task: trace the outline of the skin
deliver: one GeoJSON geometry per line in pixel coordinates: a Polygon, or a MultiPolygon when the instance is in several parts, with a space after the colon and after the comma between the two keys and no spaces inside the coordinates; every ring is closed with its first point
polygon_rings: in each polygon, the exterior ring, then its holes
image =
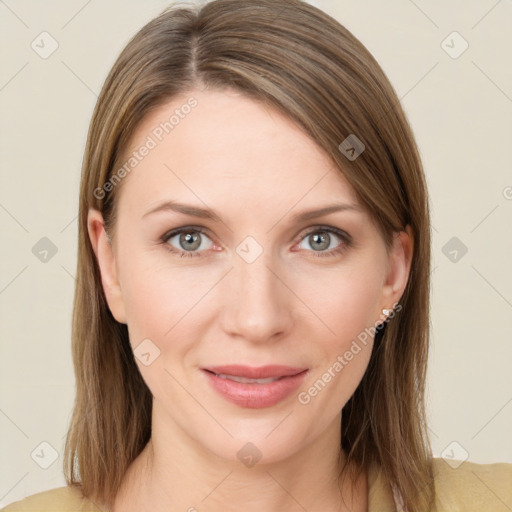
{"type": "Polygon", "coordinates": [[[234,91],[194,90],[154,110],[138,127],[126,154],[141,146],[153,129],[193,96],[199,103],[123,180],[119,202],[119,215],[112,244],[107,240],[100,212],[90,209],[88,220],[89,235],[101,270],[102,282],[109,307],[117,321],[127,324],[133,350],[146,338],[159,348],[160,354],[148,367],[136,359],[142,375],[154,397],[151,441],[127,471],[113,511],[194,510],[296,511],[367,510],[367,478],[364,474],[352,490],[348,478],[340,487],[339,462],[341,411],[363,377],[369,361],[373,339],[307,404],[299,403],[296,392],[274,406],[261,409],[249,409],[230,403],[211,388],[200,367],[224,364],[282,364],[310,369],[300,391],[307,391],[350,346],[359,333],[383,320],[382,308],[392,308],[404,292],[410,269],[412,243],[409,229],[396,235],[390,253],[370,216],[358,205],[355,192],[323,151],[291,119],[234,91]],[[195,257],[182,257],[166,249],[166,245],[187,253],[187,245],[180,245],[179,234],[162,243],[161,236],[182,226],[202,227],[206,232],[195,257]],[[142,216],[161,202],[169,200],[215,209],[222,222],[166,211],[142,216]],[[303,210],[316,209],[335,202],[357,205],[359,210],[344,210],[298,223],[291,218],[303,210]],[[311,236],[318,225],[337,228],[353,237],[350,245],[333,233],[319,251],[311,236]],[[250,264],[235,251],[248,235],[255,239],[264,252],[250,264]],[[236,455],[248,441],[257,447],[262,457],[256,465],[247,468],[236,455]]]}

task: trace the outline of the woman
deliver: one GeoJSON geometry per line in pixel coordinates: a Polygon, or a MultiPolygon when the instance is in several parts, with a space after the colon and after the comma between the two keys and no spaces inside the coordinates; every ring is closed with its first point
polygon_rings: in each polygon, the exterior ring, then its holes
{"type": "Polygon", "coordinates": [[[217,0],[198,8],[172,8],[145,26],[125,48],[107,78],[92,118],[84,160],[80,196],[78,269],[73,322],[73,353],[77,384],[76,404],[66,443],[66,487],[34,495],[3,510],[101,510],[119,512],[150,510],[288,510],[388,511],[495,510],[512,505],[512,465],[463,463],[455,469],[432,455],[426,433],[424,393],[429,334],[430,223],[426,183],[414,139],[395,92],[373,57],[348,30],[319,10],[298,0],[217,0]],[[486,482],[486,486],[475,487],[475,477],[486,482]]]}

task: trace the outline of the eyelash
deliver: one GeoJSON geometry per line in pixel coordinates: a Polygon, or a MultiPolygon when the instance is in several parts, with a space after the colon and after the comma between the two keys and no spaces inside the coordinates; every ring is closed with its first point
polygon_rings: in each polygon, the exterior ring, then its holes
{"type": "MultiPolygon", "coordinates": [[[[336,228],[325,226],[315,226],[301,235],[295,243],[299,243],[308,236],[315,233],[324,233],[333,234],[339,237],[342,241],[337,248],[326,251],[308,251],[315,253],[314,257],[333,257],[339,255],[353,245],[352,237],[345,232],[336,228]]],[[[185,257],[202,257],[201,252],[191,251],[179,251],[167,242],[173,237],[182,233],[199,233],[208,236],[207,232],[202,227],[186,226],[167,232],[161,237],[160,241],[169,252],[176,256],[185,257]]]]}

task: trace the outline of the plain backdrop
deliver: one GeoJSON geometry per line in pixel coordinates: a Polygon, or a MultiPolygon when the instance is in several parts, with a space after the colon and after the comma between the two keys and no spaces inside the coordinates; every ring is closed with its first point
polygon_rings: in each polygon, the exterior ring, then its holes
{"type": "MultiPolygon", "coordinates": [[[[479,462],[512,462],[512,274],[510,270],[512,247],[512,67],[511,3],[492,0],[464,1],[354,1],[318,0],[312,3],[334,16],[368,47],[386,72],[400,98],[418,142],[431,195],[433,233],[432,342],[428,378],[429,431],[435,455],[479,462]]],[[[91,114],[104,79],[119,52],[138,29],[169,5],[168,1],[87,0],[20,1],[0,0],[0,43],[3,49],[0,68],[1,146],[0,222],[2,227],[0,289],[1,350],[0,357],[0,505],[65,484],[62,472],[62,453],[75,391],[70,346],[72,302],[76,267],[78,191],[81,161],[91,114]]]]}

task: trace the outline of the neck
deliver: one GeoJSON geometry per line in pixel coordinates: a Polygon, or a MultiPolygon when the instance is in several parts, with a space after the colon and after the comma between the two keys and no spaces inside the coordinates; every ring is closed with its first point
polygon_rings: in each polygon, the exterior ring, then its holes
{"type": "Polygon", "coordinates": [[[279,461],[244,465],[237,459],[222,458],[204,448],[200,441],[192,438],[176,424],[169,424],[169,417],[158,414],[154,407],[151,440],[129,468],[115,501],[113,511],[140,512],[159,510],[179,510],[193,512],[204,510],[215,512],[230,510],[281,512],[285,510],[290,512],[367,511],[367,486],[366,475],[362,475],[355,483],[349,477],[339,480],[340,471],[345,460],[345,454],[340,449],[341,414],[322,435],[300,450],[279,461]]]}

